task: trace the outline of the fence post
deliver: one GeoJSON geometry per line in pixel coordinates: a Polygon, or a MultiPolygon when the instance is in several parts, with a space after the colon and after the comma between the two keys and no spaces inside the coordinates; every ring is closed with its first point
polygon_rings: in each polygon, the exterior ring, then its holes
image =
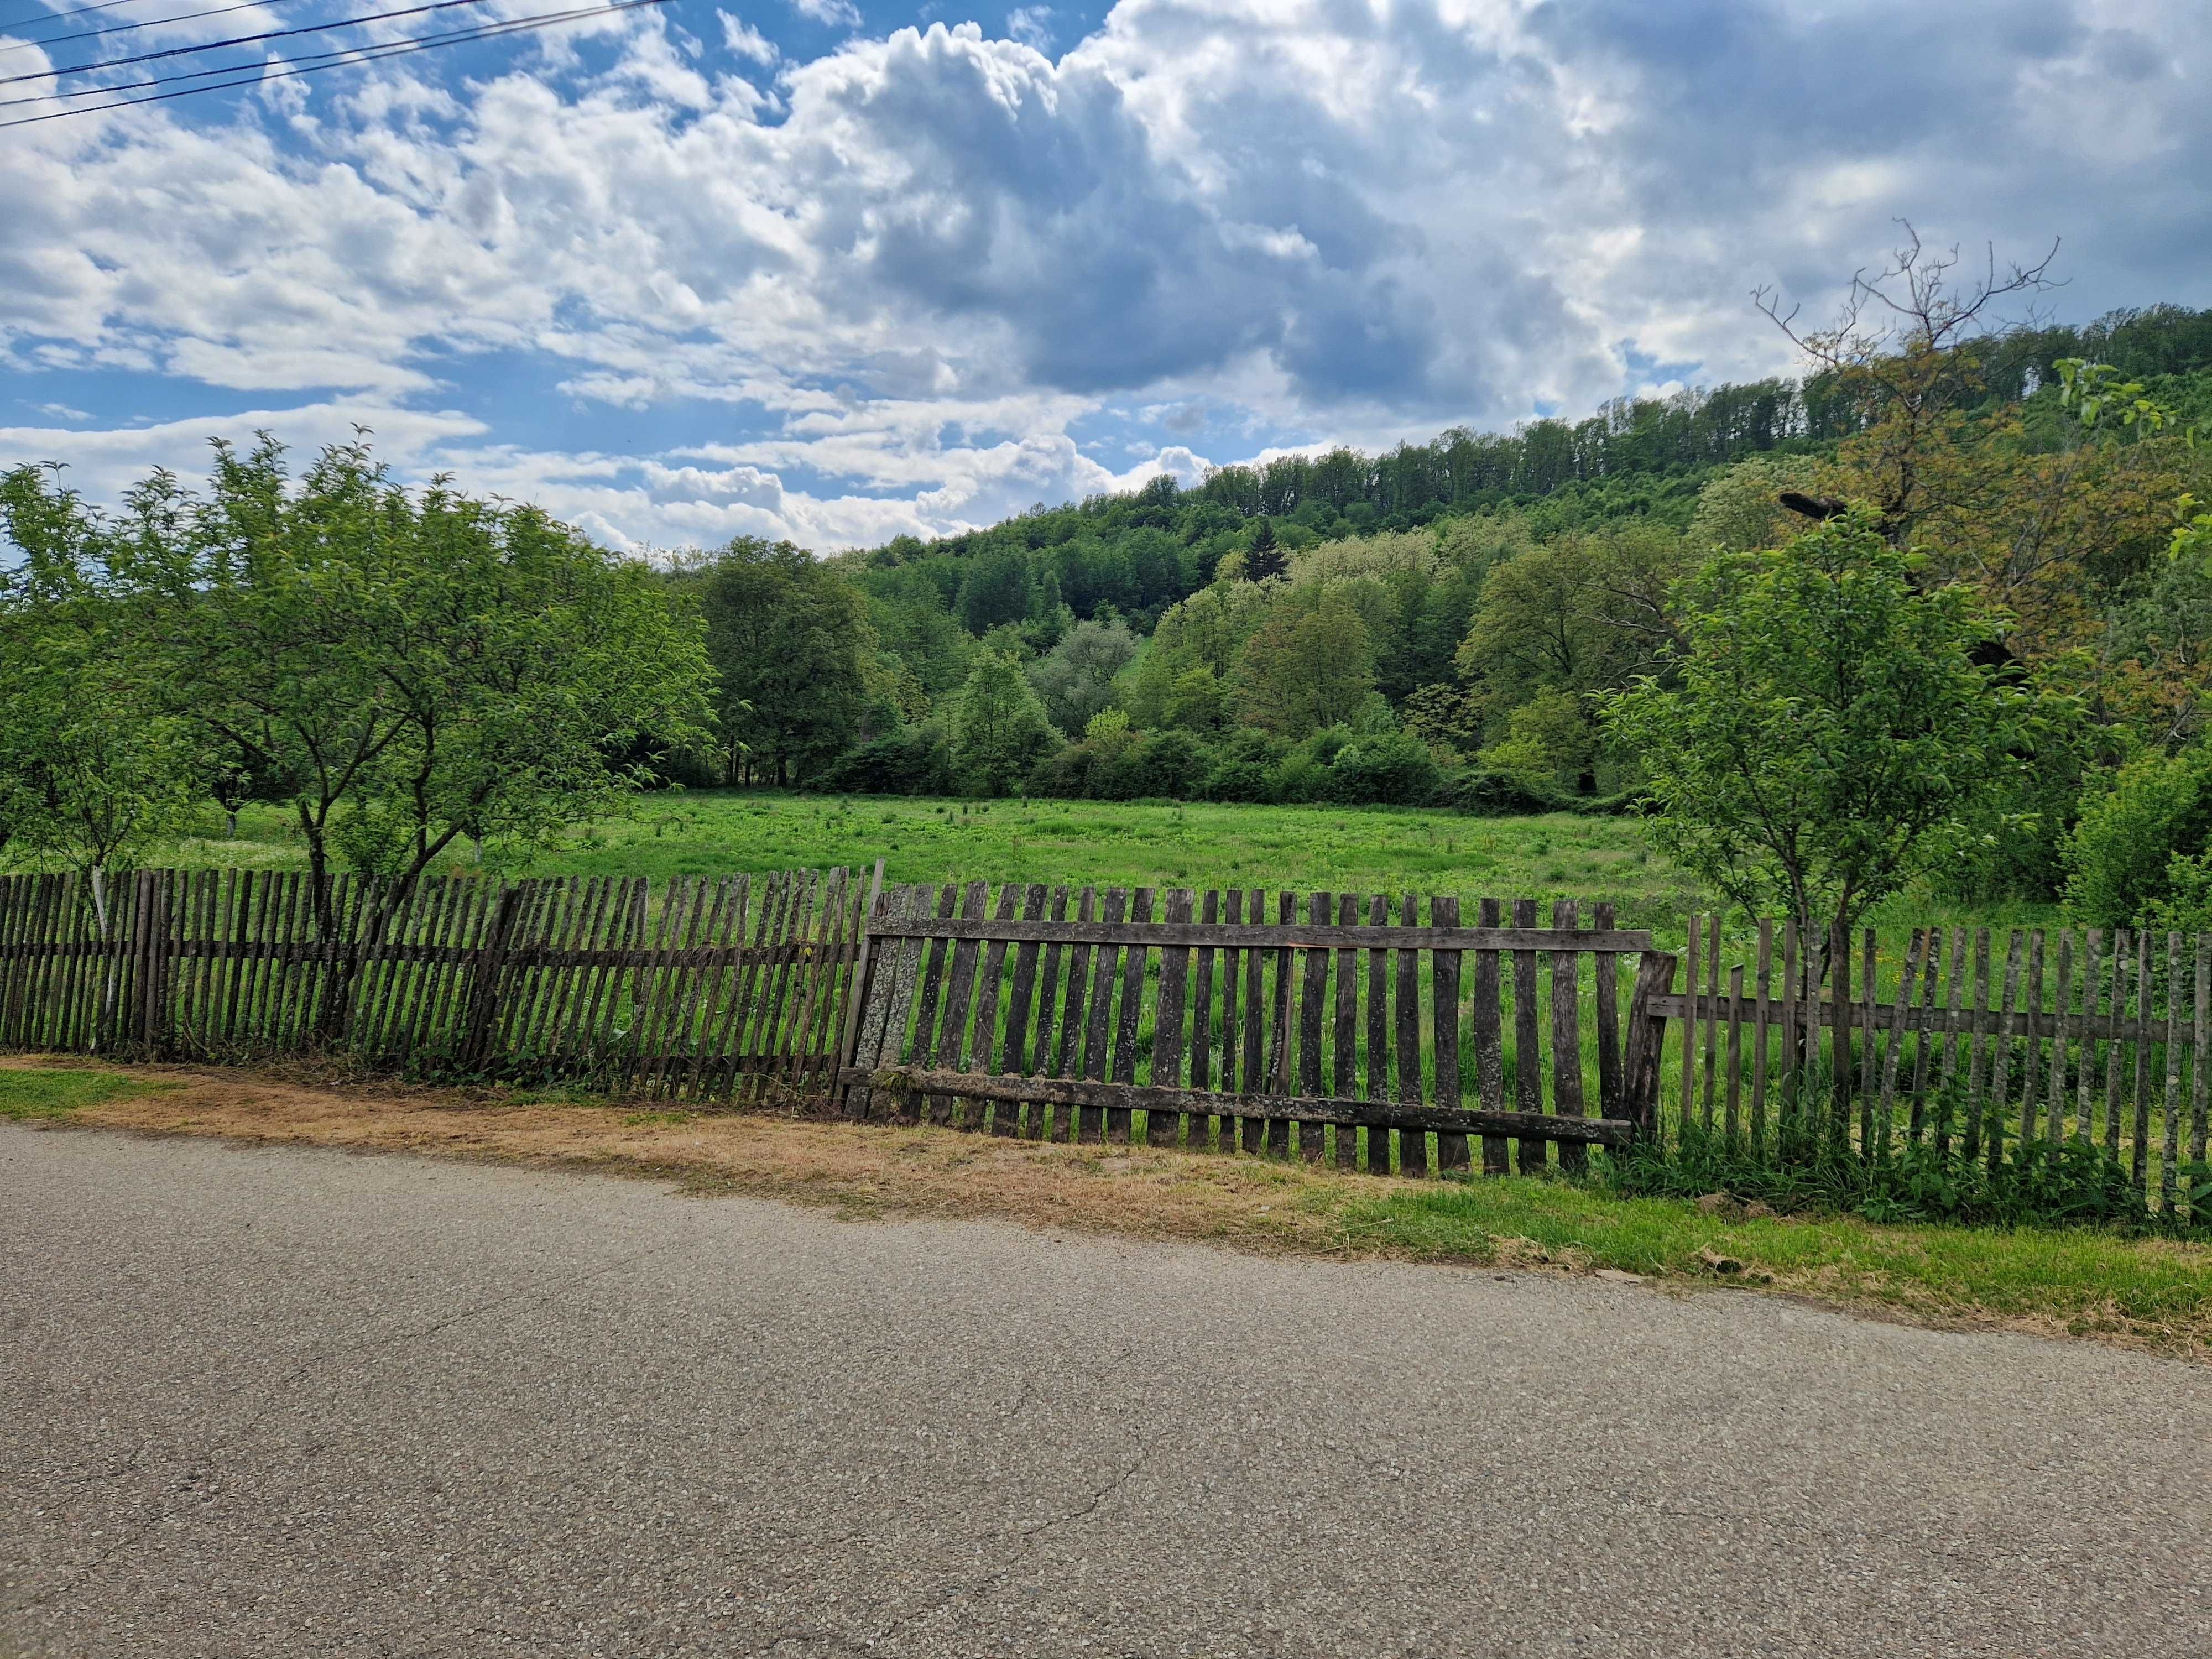
{"type": "Polygon", "coordinates": [[[1671,991],[1679,959],[1672,953],[1649,951],[1643,954],[1631,997],[1627,1043],[1623,1065],[1623,1107],[1638,1139],[1656,1139],[1659,1132],[1662,1059],[1666,1032],[1666,1018],[1650,1009],[1651,1000],[1671,991]]]}
{"type": "Polygon", "coordinates": [[[500,984],[504,968],[509,933],[525,892],[521,885],[511,885],[503,890],[487,935],[476,953],[467,1023],[460,1053],[465,1069],[479,1071],[487,1060],[491,1034],[495,1026],[500,984]]]}

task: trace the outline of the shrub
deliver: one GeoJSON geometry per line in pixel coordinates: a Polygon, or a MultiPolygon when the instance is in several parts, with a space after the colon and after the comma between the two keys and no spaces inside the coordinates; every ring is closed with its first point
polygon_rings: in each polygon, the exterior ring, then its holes
{"type": "Polygon", "coordinates": [[[1330,765],[1328,787],[1330,799],[1348,804],[1425,805],[1437,795],[1442,776],[1426,745],[1407,734],[1395,732],[1380,737],[1363,739],[1340,750],[1330,765]]]}
{"type": "Polygon", "coordinates": [[[2109,792],[2086,805],[2063,851],[2068,874],[2065,896],[2068,910],[2088,923],[2121,925],[2137,921],[2174,896],[2177,880],[2202,892],[2202,882],[2187,874],[2192,866],[2202,864],[2212,831],[2212,751],[2200,746],[2173,757],[2148,756],[2120,769],[2109,792]]]}

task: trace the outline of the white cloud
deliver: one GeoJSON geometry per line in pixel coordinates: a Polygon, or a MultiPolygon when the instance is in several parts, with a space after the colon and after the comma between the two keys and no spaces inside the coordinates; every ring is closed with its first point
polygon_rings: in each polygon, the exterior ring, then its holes
{"type": "MultiPolygon", "coordinates": [[[[1237,457],[1271,441],[1385,443],[1457,421],[1504,423],[1547,404],[1581,411],[1644,379],[1632,362],[1697,363],[1705,380],[1773,372],[1786,353],[1748,311],[1747,289],[1777,281],[1816,311],[1907,216],[1932,234],[2027,252],[2059,229],[2074,237],[2069,313],[2162,298],[2209,303],[2203,80],[2212,47],[2179,3],[2137,6],[2113,29],[2096,0],[1999,0],[1972,15],[1885,0],[1856,9],[1740,0],[1654,9],[1634,0],[1120,0],[1097,33],[1050,61],[1044,8],[1012,13],[1006,41],[967,24],[855,40],[803,63],[730,12],[714,50],[638,15],[594,24],[596,45],[544,41],[513,72],[448,82],[427,56],[367,72],[341,93],[269,113],[241,103],[207,126],[161,109],[20,130],[0,183],[0,364],[72,403],[78,368],[159,374],[253,395],[260,421],[313,444],[342,410],[363,411],[410,465],[452,467],[472,486],[532,495],[611,538],[640,544],[760,532],[826,546],[983,521],[1023,506],[1204,465],[1178,439],[1237,457]],[[661,434],[653,454],[609,454],[643,414],[661,434]],[[1152,455],[1117,475],[1091,454],[1152,455]]],[[[99,434],[36,428],[0,432],[4,456],[55,453],[103,477],[204,438],[204,420],[99,434]]],[[[849,0],[793,0],[812,21],[858,28],[849,0]]]]}
{"type": "Polygon", "coordinates": [[[827,26],[856,30],[861,24],[861,14],[851,0],[792,0],[794,9],[803,15],[827,26]]]}

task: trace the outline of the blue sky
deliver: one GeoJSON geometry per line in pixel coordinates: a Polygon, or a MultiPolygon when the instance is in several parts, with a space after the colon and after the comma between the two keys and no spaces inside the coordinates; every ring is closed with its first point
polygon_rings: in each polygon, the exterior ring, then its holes
{"type": "MultiPolygon", "coordinates": [[[[153,465],[198,471],[210,440],[267,429],[303,452],[366,426],[400,472],[538,501],[615,546],[668,547],[763,533],[824,550],[988,522],[1024,507],[1308,444],[1389,442],[1594,407],[1614,395],[1788,370],[1790,348],[1749,305],[1762,283],[1826,315],[1854,268],[1880,261],[1908,218],[1933,242],[2028,258],[2064,238],[2050,313],[2074,319],[2155,300],[2212,304],[2212,39],[2199,0],[1994,0],[1966,9],[1891,0],[1157,0],[999,9],[676,0],[565,28],[143,108],[0,131],[0,465],[52,459],[88,495],[109,498],[153,465]]],[[[140,0],[61,22],[69,0],[0,0],[0,75],[35,76],[88,51],[145,50],[392,9],[404,0],[294,0],[47,49],[31,44],[90,23],[173,18],[208,0],[140,0]]],[[[317,46],[451,25],[452,12],[311,38],[317,46]]],[[[463,15],[529,17],[569,0],[483,0],[463,15]]],[[[28,78],[0,97],[56,90],[28,78]]]]}

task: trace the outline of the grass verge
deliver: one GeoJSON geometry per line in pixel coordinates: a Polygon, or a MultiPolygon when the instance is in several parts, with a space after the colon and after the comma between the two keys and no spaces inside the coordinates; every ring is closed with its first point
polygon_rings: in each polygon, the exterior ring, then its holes
{"type": "Polygon", "coordinates": [[[0,1064],[0,1111],[108,1127],[593,1169],[672,1180],[690,1193],[743,1194],[828,1206],[849,1218],[930,1216],[1001,1219],[1034,1227],[1208,1243],[1259,1251],[1583,1273],[1602,1269],[1635,1274],[1662,1288],[1745,1287],[1919,1322],[2004,1327],[2212,1359],[2212,1246],[2076,1231],[1874,1224],[1849,1216],[1747,1218],[1709,1214],[1688,1200],[1621,1197],[1592,1186],[1517,1177],[1446,1182],[1383,1179],[1254,1159],[1115,1146],[1048,1146],[938,1129],[767,1115],[696,1113],[196,1068],[0,1064]]]}
{"type": "Polygon", "coordinates": [[[169,1085],[110,1069],[24,1066],[0,1068],[0,1120],[18,1121],[64,1120],[86,1107],[128,1096],[157,1091],[169,1085]]]}

